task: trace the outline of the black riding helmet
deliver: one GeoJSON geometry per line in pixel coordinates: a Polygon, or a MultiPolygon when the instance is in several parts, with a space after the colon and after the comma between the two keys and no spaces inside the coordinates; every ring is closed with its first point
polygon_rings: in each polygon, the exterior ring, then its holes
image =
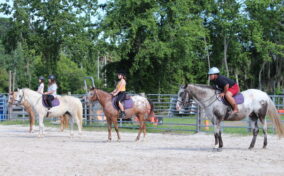
{"type": "Polygon", "coordinates": [[[46,79],[42,76],[39,76],[39,80],[45,81],[44,80],[46,79]]]}
{"type": "Polygon", "coordinates": [[[54,75],[50,75],[49,74],[48,79],[55,80],[56,79],[54,75]]]}
{"type": "Polygon", "coordinates": [[[122,75],[123,77],[127,77],[126,76],[125,72],[121,71],[120,71],[116,73],[118,74],[116,75],[122,75]]]}

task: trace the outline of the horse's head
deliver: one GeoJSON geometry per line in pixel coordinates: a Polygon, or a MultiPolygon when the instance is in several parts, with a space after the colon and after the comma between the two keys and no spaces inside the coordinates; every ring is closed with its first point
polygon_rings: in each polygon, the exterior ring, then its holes
{"type": "Polygon", "coordinates": [[[190,100],[192,97],[189,91],[188,89],[187,91],[187,85],[183,86],[185,85],[182,85],[179,90],[178,93],[177,101],[176,106],[176,108],[178,111],[186,107],[190,102],[190,100]]]}
{"type": "Polygon", "coordinates": [[[10,105],[14,104],[15,99],[17,94],[18,93],[13,91],[9,93],[9,97],[8,104],[10,105]]]}
{"type": "Polygon", "coordinates": [[[18,89],[18,90],[13,101],[15,101],[13,102],[17,105],[21,104],[24,100],[24,93],[23,89],[18,89]]]}
{"type": "Polygon", "coordinates": [[[97,93],[97,89],[93,87],[91,88],[90,89],[88,93],[87,97],[89,101],[97,101],[98,99],[97,93]]]}

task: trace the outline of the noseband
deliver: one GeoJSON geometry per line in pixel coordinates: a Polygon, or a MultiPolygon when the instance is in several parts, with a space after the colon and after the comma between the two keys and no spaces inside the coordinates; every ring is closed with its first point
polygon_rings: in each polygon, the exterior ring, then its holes
{"type": "Polygon", "coordinates": [[[184,93],[182,97],[182,100],[178,100],[176,101],[181,103],[180,104],[184,107],[185,107],[190,104],[190,100],[189,102],[190,98],[186,98],[187,96],[188,94],[189,96],[189,92],[186,90],[184,90],[184,93]]]}
{"type": "Polygon", "coordinates": [[[24,97],[24,91],[23,94],[20,99],[21,100],[14,99],[16,103],[14,104],[18,105],[21,104],[22,101],[24,97]]]}

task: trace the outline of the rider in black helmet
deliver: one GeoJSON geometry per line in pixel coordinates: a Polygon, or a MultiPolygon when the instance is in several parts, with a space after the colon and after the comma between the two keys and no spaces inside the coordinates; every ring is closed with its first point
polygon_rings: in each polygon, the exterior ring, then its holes
{"type": "Polygon", "coordinates": [[[42,76],[40,76],[39,79],[39,88],[38,86],[37,92],[41,93],[42,95],[44,91],[44,82],[45,78],[42,76]]]}
{"type": "Polygon", "coordinates": [[[57,88],[58,88],[56,83],[56,79],[54,75],[49,75],[48,80],[48,91],[44,93],[45,96],[46,94],[45,99],[50,109],[52,107],[52,103],[51,103],[54,98],[55,95],[56,97],[57,93],[57,88]]]}

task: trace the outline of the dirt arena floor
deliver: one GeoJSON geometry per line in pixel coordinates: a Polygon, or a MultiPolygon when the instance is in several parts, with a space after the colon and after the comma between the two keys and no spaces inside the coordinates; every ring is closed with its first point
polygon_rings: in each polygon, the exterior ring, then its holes
{"type": "MultiPolygon", "coordinates": [[[[69,131],[61,132],[57,129],[53,128],[46,128],[45,138],[37,138],[37,133],[31,134],[27,132],[28,127],[16,126],[4,126],[0,125],[0,175],[7,176],[117,176],[174,176],[172,175],[180,176],[184,175],[189,176],[201,175],[202,176],[243,176],[247,175],[252,176],[284,176],[284,139],[279,140],[276,136],[268,136],[268,149],[262,149],[263,136],[259,136],[254,150],[247,150],[251,140],[252,136],[223,135],[224,144],[224,148],[222,152],[212,152],[213,140],[213,135],[201,134],[188,135],[166,134],[148,134],[145,140],[138,142],[134,142],[137,133],[121,133],[122,141],[118,142],[114,141],[110,143],[106,142],[107,136],[107,131],[95,132],[83,131],[82,136],[78,136],[77,131],[74,138],[69,138],[69,131]]],[[[114,132],[112,136],[116,139],[114,132]]]]}

